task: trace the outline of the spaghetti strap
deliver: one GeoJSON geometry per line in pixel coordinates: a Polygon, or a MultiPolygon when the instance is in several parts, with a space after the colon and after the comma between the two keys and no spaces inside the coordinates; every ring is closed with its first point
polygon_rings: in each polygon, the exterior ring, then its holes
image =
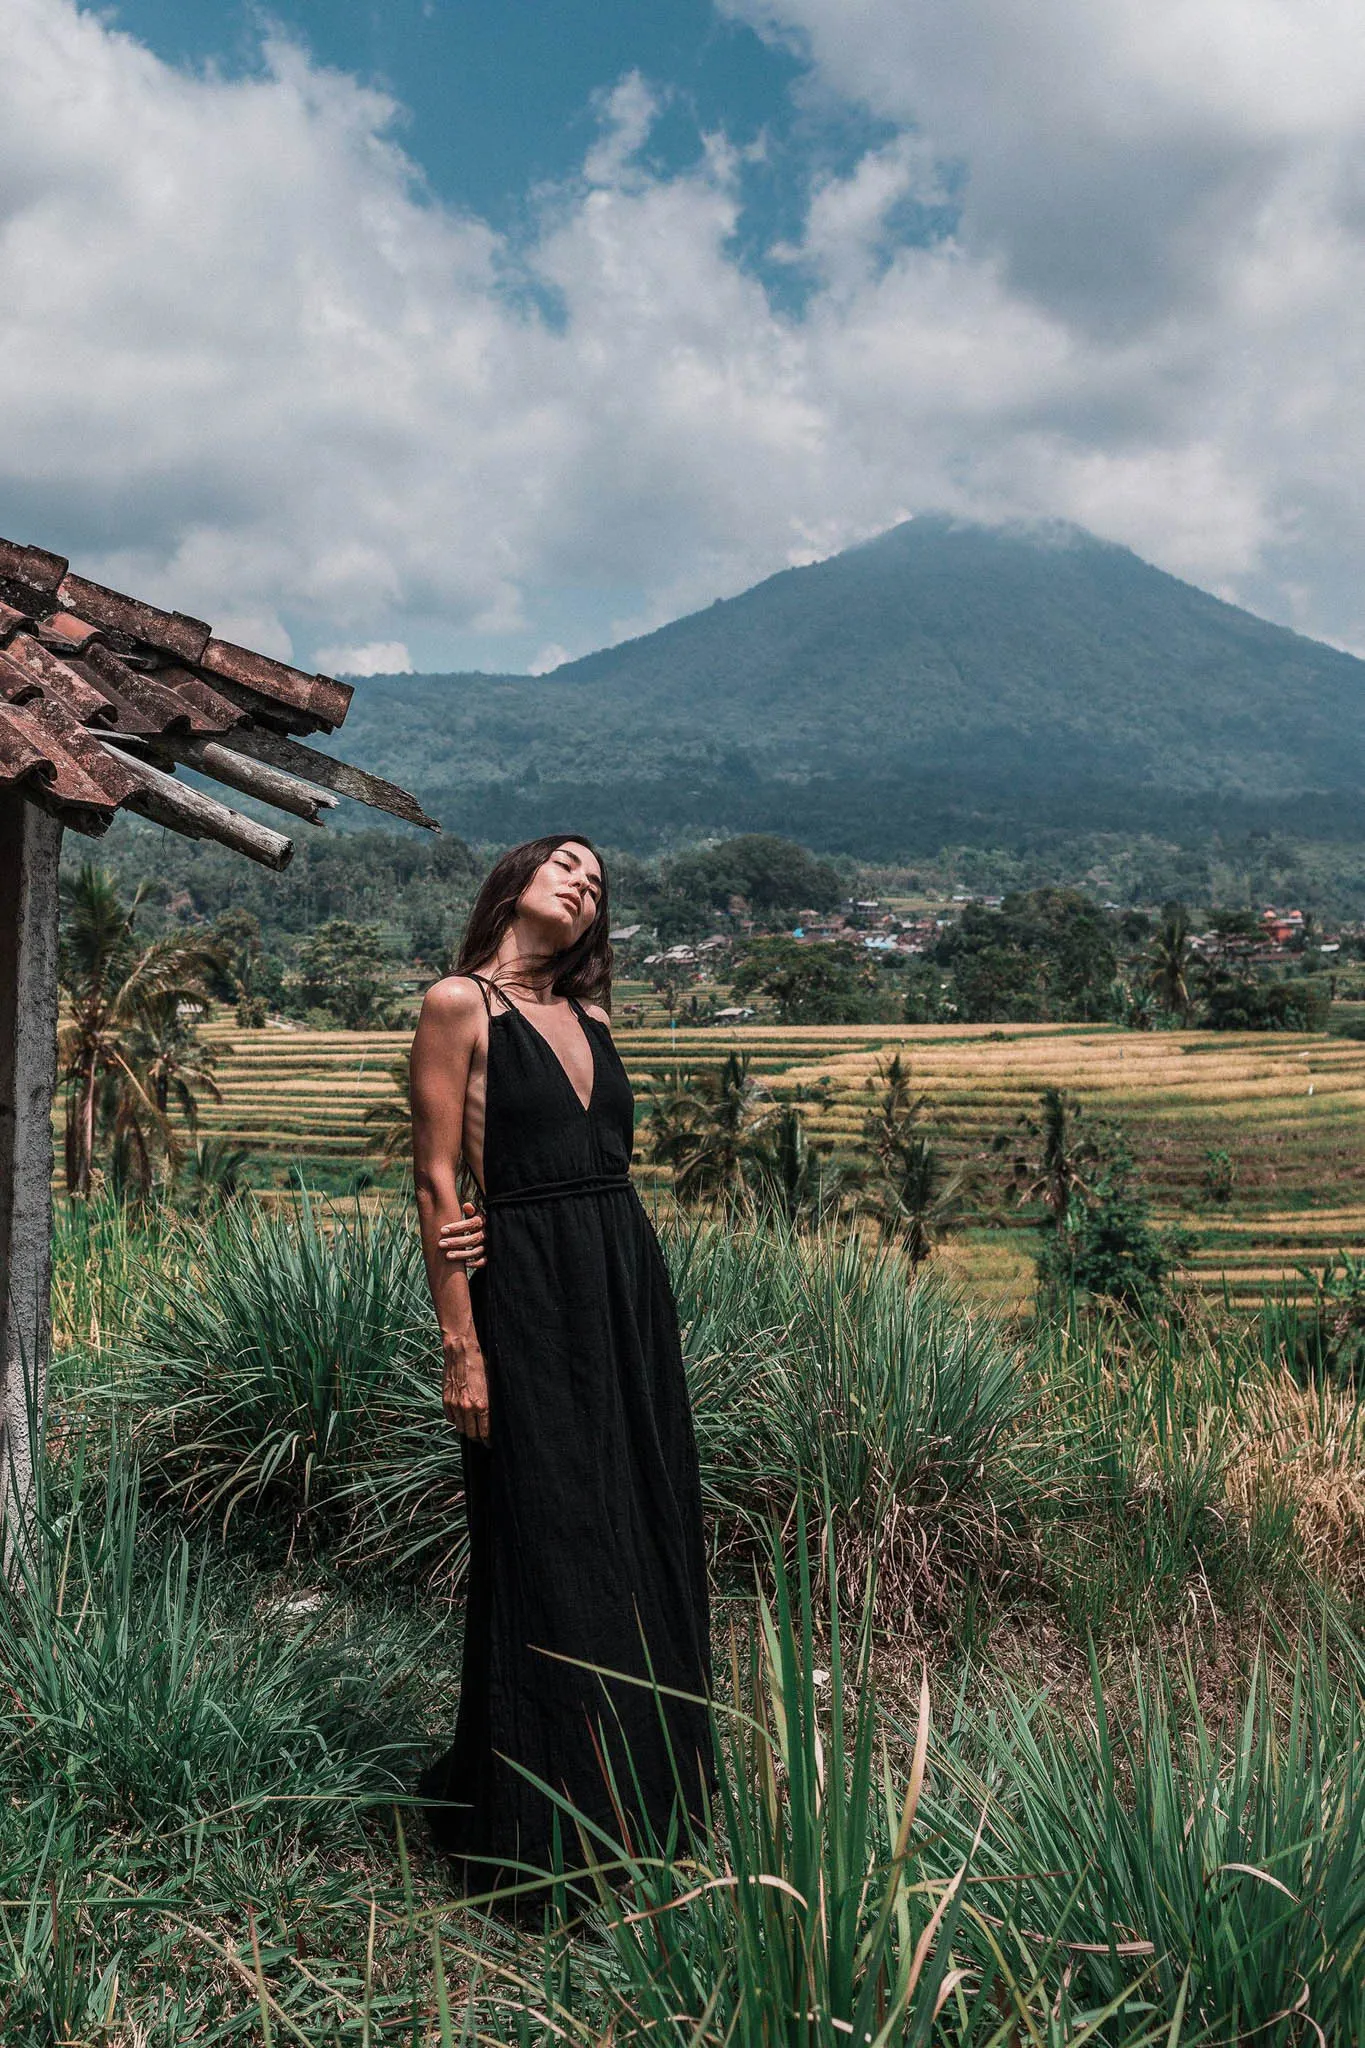
{"type": "Polygon", "coordinates": [[[495,992],[499,994],[501,1000],[506,1004],[506,999],[501,997],[501,992],[495,990],[495,985],[486,980],[483,976],[470,971],[467,978],[473,981],[479,989],[487,1017],[491,1020],[495,1013],[490,1000],[490,995],[495,992]]]}

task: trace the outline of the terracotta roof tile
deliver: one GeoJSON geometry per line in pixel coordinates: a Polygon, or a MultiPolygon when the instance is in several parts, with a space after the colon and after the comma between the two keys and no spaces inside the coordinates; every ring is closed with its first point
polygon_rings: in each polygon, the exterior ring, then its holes
{"type": "Polygon", "coordinates": [[[54,766],[40,736],[31,729],[21,710],[8,704],[0,706],[0,775],[8,782],[31,780],[51,783],[55,776],[54,766]]]}
{"type": "Polygon", "coordinates": [[[68,572],[61,581],[57,596],[62,607],[104,628],[125,634],[131,639],[190,663],[198,662],[212,635],[209,625],[182,614],[165,612],[68,572]]]}
{"type": "Polygon", "coordinates": [[[57,774],[56,789],[59,794],[76,790],[83,781],[92,793],[85,801],[111,807],[122,803],[140,788],[140,779],[133,768],[107,747],[56,699],[45,697],[23,705],[22,716],[27,730],[41,736],[41,742],[52,757],[57,774]]]}
{"type": "Polygon", "coordinates": [[[102,628],[84,621],[72,613],[57,611],[38,622],[36,630],[39,638],[45,646],[59,655],[80,654],[95,640],[103,641],[105,636],[102,628]]]}
{"type": "Polygon", "coordinates": [[[0,646],[5,645],[15,632],[22,628],[31,629],[31,622],[27,614],[4,602],[0,602],[0,646]]]}
{"type": "Polygon", "coordinates": [[[220,639],[211,639],[198,664],[208,675],[222,678],[268,700],[278,702],[309,714],[330,729],[344,721],[354,692],[351,687],[324,676],[313,676],[220,639]]]}
{"type": "Polygon", "coordinates": [[[66,560],[39,548],[25,546],[0,539],[0,576],[26,586],[43,595],[52,595],[57,591],[67,570],[66,560]]]}
{"type": "Polygon", "coordinates": [[[420,823],[432,823],[407,793],[284,736],[334,729],[346,717],[353,689],[213,637],[208,626],[181,613],[170,613],[70,573],[63,557],[0,539],[0,780],[84,832],[101,832],[119,806],[130,803],[191,836],[212,836],[277,868],[289,857],[288,841],[156,769],[230,759],[229,785],[269,803],[292,774],[420,823]],[[230,757],[204,742],[227,738],[234,751],[230,757]],[[101,736],[125,746],[122,754],[101,736]]]}
{"type": "Polygon", "coordinates": [[[0,655],[0,691],[10,698],[48,692],[58,697],[87,725],[113,727],[119,722],[118,709],[105,692],[84,675],[46,651],[30,634],[15,634],[0,655]]]}

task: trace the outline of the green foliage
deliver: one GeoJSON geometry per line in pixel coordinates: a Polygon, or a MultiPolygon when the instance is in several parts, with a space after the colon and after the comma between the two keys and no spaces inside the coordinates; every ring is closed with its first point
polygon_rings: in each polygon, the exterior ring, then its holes
{"type": "MultiPolygon", "coordinates": [[[[296,834],[294,856],[284,873],[272,873],[213,843],[188,841],[127,813],[120,814],[101,846],[101,857],[126,893],[145,882],[148,896],[141,917],[152,932],[184,923],[210,927],[212,939],[227,946],[226,972],[218,991],[221,1001],[237,1002],[243,982],[248,993],[278,1007],[284,966],[298,938],[329,918],[380,925],[396,950],[420,952],[435,941],[435,968],[462,928],[481,870],[468,845],[452,832],[434,834],[400,826],[379,827],[367,811],[365,829],[296,834]]],[[[332,815],[339,826],[347,816],[344,811],[332,815]]]]}
{"type": "Polygon", "coordinates": [[[1334,1676],[1328,1657],[1307,1647],[1294,1658],[1285,1700],[1259,1663],[1228,1731],[1210,1725],[1189,1682],[1132,1674],[1133,1707],[1121,1717],[1112,1712],[1093,1662],[1087,1715],[1073,1717],[1001,1686],[995,1706],[960,1723],[955,1753],[944,1761],[953,1792],[925,1801],[924,1821],[939,1832],[948,1859],[966,1854],[984,1817],[972,1860],[978,1909],[1059,1934],[1076,2009],[1106,2005],[1130,1993],[1129,2013],[1145,2010],[1166,2040],[1261,2041],[1285,2048],[1304,2039],[1355,2041],[1365,2026],[1365,1980],[1358,1965],[1365,1936],[1365,1755],[1355,1686],[1334,1676]]]}
{"type": "Polygon", "coordinates": [[[596,1880],[595,1942],[532,1984],[519,1957],[501,1966],[481,1948],[465,1951],[523,2040],[601,2039],[601,2014],[611,2012],[610,2039],[650,2048],[767,2048],[778,2042],[982,2043],[997,2035],[1001,2007],[1037,2014],[1044,2002],[1013,1923],[995,1945],[1000,1965],[966,1975],[957,1965],[972,1909],[966,1884],[971,1855],[948,1877],[926,1875],[927,1838],[917,1823],[930,1733],[927,1685],[908,1766],[888,1759],[865,1628],[846,1653],[834,1587],[825,1614],[817,1609],[804,1516],[795,1531],[793,1585],[777,1554],[772,1603],[760,1599],[759,1625],[743,1666],[736,1651],[730,1697],[717,1712],[720,1782],[711,1836],[686,1860],[660,1842],[619,1843],[598,1833],[585,1847],[604,1867],[596,1880]],[[1011,1975],[1010,1960],[1024,1964],[1021,1984],[1011,1975]]]}
{"type": "Polygon", "coordinates": [[[1299,1273],[1312,1287],[1312,1303],[1298,1317],[1289,1356],[1298,1377],[1306,1382],[1327,1378],[1356,1384],[1365,1376],[1365,1259],[1344,1249],[1327,1261],[1319,1273],[1300,1266],[1299,1273]]]}
{"type": "Polygon", "coordinates": [[[1198,1022],[1205,1028],[1216,1030],[1313,1032],[1325,1030],[1330,1012],[1330,991],[1305,980],[1259,980],[1230,973],[1213,979],[1204,990],[1198,1022]]]}
{"type": "Polygon", "coordinates": [[[912,1097],[909,1069],[899,1051],[878,1068],[882,1091],[879,1103],[863,1120],[863,1143],[872,1163],[865,1182],[864,1206],[878,1219],[884,1238],[896,1238],[903,1246],[913,1272],[931,1254],[937,1241],[960,1224],[974,1175],[967,1164],[950,1168],[941,1151],[916,1125],[926,1097],[912,1097]]]}
{"type": "Polygon", "coordinates": [[[757,940],[745,950],[731,978],[732,993],[738,1001],[758,992],[774,1003],[778,1021],[785,1025],[848,1024],[867,1021],[877,1015],[877,968],[860,949],[848,944],[804,944],[791,938],[775,937],[757,940]]]}
{"type": "Polygon", "coordinates": [[[790,1226],[822,1227],[833,1220],[844,1200],[861,1186],[862,1177],[858,1167],[832,1161],[828,1147],[810,1143],[799,1107],[790,1103],[768,1120],[750,1143],[744,1165],[744,1180],[750,1202],[758,1214],[770,1216],[790,1226]]]}
{"type": "Polygon", "coordinates": [[[703,1225],[668,1240],[693,1380],[698,1432],[711,1507],[725,1543],[743,1552],[767,1515],[789,1526],[798,1496],[828,1494],[845,1583],[860,1586],[871,1561],[877,1560],[880,1610],[892,1626],[922,1625],[951,1613],[968,1571],[988,1577],[1007,1559],[1030,1493],[1022,1435],[1033,1401],[1016,1358],[993,1321],[965,1316],[951,1293],[924,1282],[907,1289],[904,1262],[894,1250],[870,1251],[853,1235],[802,1237],[773,1226],[738,1229],[703,1225]]]}
{"type": "Polygon", "coordinates": [[[1231,1153],[1224,1147],[1214,1147],[1206,1150],[1204,1171],[1202,1178],[1202,1189],[1205,1199],[1220,1206],[1226,1205],[1231,1199],[1236,1182],[1236,1167],[1231,1153]]]}
{"type": "Polygon", "coordinates": [[[648,1111],[650,1159],[671,1169],[678,1198],[684,1203],[717,1197],[737,1199],[743,1195],[745,1170],[757,1134],[772,1111],[761,1086],[749,1077],[749,1055],[732,1052],[720,1064],[693,1071],[676,1070],[655,1083],[648,1111]]]}
{"type": "Polygon", "coordinates": [[[952,974],[957,1014],[965,1021],[1095,1019],[1109,1015],[1117,964],[1111,920],[1089,898],[1072,889],[1045,888],[1007,896],[999,911],[968,903],[956,925],[942,935],[934,950],[935,963],[952,974]]]}
{"type": "MultiPolygon", "coordinates": [[[[1012,1345],[1000,1326],[856,1239],[710,1224],[662,1233],[679,1284],[712,1528],[724,1559],[759,1564],[761,1597],[727,1601],[732,1653],[717,1690],[715,1823],[701,1841],[587,1838],[588,1861],[615,1864],[618,1882],[551,1888],[549,1933],[504,1932],[457,1902],[446,1871],[408,1850],[387,1817],[412,1784],[425,1732],[450,1727],[451,1622],[395,1613],[372,1577],[337,1590],[316,1558],[266,1576],[231,1542],[188,1548],[176,1514],[144,1507],[117,1426],[102,1444],[81,1428],[103,1356],[118,1419],[140,1417],[142,1379],[106,1357],[162,1311],[157,1267],[189,1314],[217,1232],[102,1200],[63,1210],[56,1295],[64,1352],[34,1547],[17,1596],[0,1609],[0,1992],[6,2040],[179,2043],[267,2037],[327,2048],[351,2041],[661,2042],[684,2048],[921,2041],[937,2048],[1047,2048],[1360,2039],[1365,1918],[1365,1645],[1316,1605],[1310,1639],[1238,1670],[1238,1611],[1289,1631],[1301,1551],[1283,1497],[1236,1511],[1232,1489],[1262,1397],[1277,1387],[1283,1332],[1164,1316],[1146,1325],[1093,1308],[1012,1345]],[[904,1639],[947,1622],[954,1661],[937,1733],[904,1639]],[[1011,1623],[1006,1679],[960,1656],[986,1596],[1011,1623]],[[1096,1653],[1087,1686],[1074,1652],[1086,1632],[1141,1643],[1140,1665],[1096,1653]],[[1150,1639],[1175,1624],[1189,1675],[1169,1676],[1150,1639]]],[[[382,1563],[449,1523],[442,1476],[458,1466],[458,1439],[439,1422],[437,1361],[406,1348],[401,1301],[421,1296],[419,1275],[391,1274],[394,1366],[371,1381],[346,1466],[332,1465],[325,1498],[382,1563]]],[[[317,1321],[320,1300],[291,1241],[277,1253],[278,1343],[307,1348],[283,1320],[317,1321]]],[[[237,1397],[230,1346],[269,1318],[218,1320],[228,1404],[237,1397]]],[[[341,1273],[361,1302],[376,1260],[341,1246],[341,1273]]],[[[1334,1265],[1331,1294],[1349,1311],[1361,1277],[1334,1265]]],[[[885,1088],[898,1115],[915,1102],[905,1071],[885,1088]]],[[[228,1527],[230,1540],[258,1509],[250,1493],[228,1527]]]]}
{"type": "Polygon", "coordinates": [[[1073,1292],[1103,1297],[1137,1313],[1152,1313],[1163,1302],[1171,1275],[1189,1254],[1193,1241],[1186,1230],[1156,1230],[1150,1222],[1150,1202],[1136,1184],[1132,1159],[1120,1135],[1110,1132],[1103,1148],[1101,1167],[1087,1192],[1073,1192],[1058,1227],[1046,1235],[1037,1262],[1040,1287],[1056,1300],[1073,1292]]]}
{"type": "Polygon", "coordinates": [[[1015,1150],[1010,1169],[1017,1198],[1024,1204],[1040,1204],[1055,1231],[1064,1231],[1074,1204],[1089,1193],[1088,1175],[1102,1155],[1100,1138],[1087,1126],[1083,1106],[1063,1090],[1049,1086],[1042,1091],[1038,1115],[1023,1111],[1016,1120],[1016,1134],[1001,1133],[994,1142],[996,1152],[1015,1150]]]}
{"type": "Polygon", "coordinates": [[[376,1406],[401,1364],[435,1375],[431,1319],[416,1236],[405,1218],[321,1217],[304,1197],[292,1212],[268,1214],[235,1205],[210,1221],[191,1270],[176,1267],[155,1279],[133,1345],[146,1458],[159,1479],[193,1512],[214,1512],[226,1522],[241,1505],[300,1524],[305,1515],[336,1514],[354,1477],[354,1460],[378,1438],[376,1406]]]}
{"type": "Polygon", "coordinates": [[[790,840],[771,834],[749,834],[664,860],[661,879],[662,915],[676,917],[690,907],[712,914],[729,911],[733,899],[741,899],[751,913],[769,920],[784,912],[794,914],[803,909],[832,910],[846,893],[838,871],[790,840]]]}
{"type": "Polygon", "coordinates": [[[1183,1019],[1191,1007],[1189,979],[1192,956],[1189,917],[1184,904],[1169,904],[1162,924],[1153,938],[1149,947],[1147,984],[1151,993],[1167,1012],[1183,1019]]]}
{"type": "Polygon", "coordinates": [[[392,985],[392,970],[378,928],[333,918],[322,923],[304,939],[298,950],[300,1006],[306,1011],[318,1011],[343,1029],[392,1028],[403,1006],[396,1001],[392,985]]]}
{"type": "Polygon", "coordinates": [[[68,1193],[88,1196],[103,1154],[118,1186],[144,1196],[150,1191],[158,1152],[176,1163],[179,1137],[168,1113],[172,1099],[193,1125],[198,1092],[215,1092],[208,1069],[211,1063],[180,1013],[182,1004],[198,1011],[209,1007],[211,978],[222,968],[218,955],[196,937],[173,933],[144,942],[136,927],[144,891],[123,902],[112,872],[87,863],[63,877],[59,976],[67,1010],[58,1038],[59,1073],[66,1098],[64,1151],[68,1193]]]}
{"type": "Polygon", "coordinates": [[[1283,1591],[1296,1570],[1293,1500],[1278,1485],[1258,1488],[1242,1515],[1229,1511],[1228,1482],[1243,1447],[1235,1418],[1242,1398],[1262,1385],[1266,1367],[1254,1329],[1238,1329],[1213,1341],[1172,1312],[1142,1323],[1094,1304],[1039,1325],[1034,1365],[1049,1420],[1052,1483],[1039,1502],[1037,1529],[1043,1572],[1078,1639],[1139,1635],[1208,1612],[1227,1616],[1283,1591]]]}
{"type": "Polygon", "coordinates": [[[88,1472],[80,1448],[61,1495],[48,1483],[38,1505],[36,1544],[18,1558],[20,1597],[0,1602],[0,1654],[7,1681],[5,1774],[13,1798],[50,1804],[57,1790],[92,1825],[167,1833],[191,1853],[194,1829],[222,1812],[257,1834],[323,1835],[335,1825],[339,1800],[395,1788],[413,1755],[411,1722],[404,1731],[397,1699],[378,1695],[363,1643],[336,1631],[322,1602],[304,1618],[265,1626],[248,1609],[225,1629],[215,1574],[231,1571],[192,1554],[183,1536],[151,1526],[140,1512],[138,1473],[116,1449],[105,1474],[88,1472]]]}

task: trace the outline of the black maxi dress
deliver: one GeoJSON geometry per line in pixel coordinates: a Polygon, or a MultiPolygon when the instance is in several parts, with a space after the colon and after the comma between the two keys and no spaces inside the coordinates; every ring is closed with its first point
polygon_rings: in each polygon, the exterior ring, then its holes
{"type": "MultiPolygon", "coordinates": [[[[698,1465],[673,1298],[660,1246],[629,1177],[635,1108],[632,1089],[607,1027],[573,1006],[591,1047],[594,1080],[586,1110],[550,1043],[520,1011],[480,982],[489,1017],[484,1162],[487,1262],[470,1280],[474,1317],[489,1377],[489,1444],[464,1443],[470,1558],[461,1698],[453,1746],[425,1773],[421,1787],[437,1843],[473,1866],[468,1875],[480,1888],[513,1866],[552,1867],[555,1808],[525,1773],[552,1785],[620,1841],[661,1843],[679,1798],[695,1818],[712,1757],[706,1708],[581,1669],[586,1664],[700,1697],[710,1692],[708,1604],[698,1465]]],[[[573,1821],[559,1822],[566,1867],[581,1856],[573,1821]]]]}

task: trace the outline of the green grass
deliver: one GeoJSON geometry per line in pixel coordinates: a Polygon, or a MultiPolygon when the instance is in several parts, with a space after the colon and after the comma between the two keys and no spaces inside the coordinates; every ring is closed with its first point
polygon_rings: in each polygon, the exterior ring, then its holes
{"type": "Polygon", "coordinates": [[[703,1224],[671,1232],[675,1286],[686,1331],[701,1451],[717,1535],[739,1541],[769,1520],[790,1526],[799,1496],[828,1497],[844,1583],[860,1585],[872,1560],[877,1564],[878,1610],[885,1625],[910,1630],[953,1611],[965,1580],[987,1581],[1007,1566],[1037,1483],[1031,1473],[1036,1395],[1018,1351],[991,1316],[970,1314],[959,1298],[930,1279],[908,1290],[903,1261],[847,1235],[800,1236],[779,1226],[749,1229],[703,1224]]]}
{"type": "MultiPolygon", "coordinates": [[[[419,1762],[453,1724],[460,1631],[458,1442],[441,1421],[435,1355],[412,1236],[394,1215],[297,1203],[194,1225],[97,1206],[62,1218],[52,1452],[26,1586],[0,1609],[0,2006],[5,2040],[143,2048],[236,2041],[677,2044],[930,2042],[992,2048],[1031,2044],[1351,2041],[1362,2033],[1362,1640],[1349,1603],[1365,1584],[1365,1456],[1356,1389],[1295,1381],[1292,1307],[1258,1318],[1182,1310],[1145,1329],[1112,1317],[1023,1330],[856,1241],[662,1221],[682,1312],[712,1531],[719,1631],[714,1828],[703,1843],[587,1840],[618,1880],[554,1892],[579,1918],[549,1934],[484,1919],[429,1854],[410,1792],[419,1762]]],[[[583,1852],[566,1811],[566,1857],[583,1852]]]]}

